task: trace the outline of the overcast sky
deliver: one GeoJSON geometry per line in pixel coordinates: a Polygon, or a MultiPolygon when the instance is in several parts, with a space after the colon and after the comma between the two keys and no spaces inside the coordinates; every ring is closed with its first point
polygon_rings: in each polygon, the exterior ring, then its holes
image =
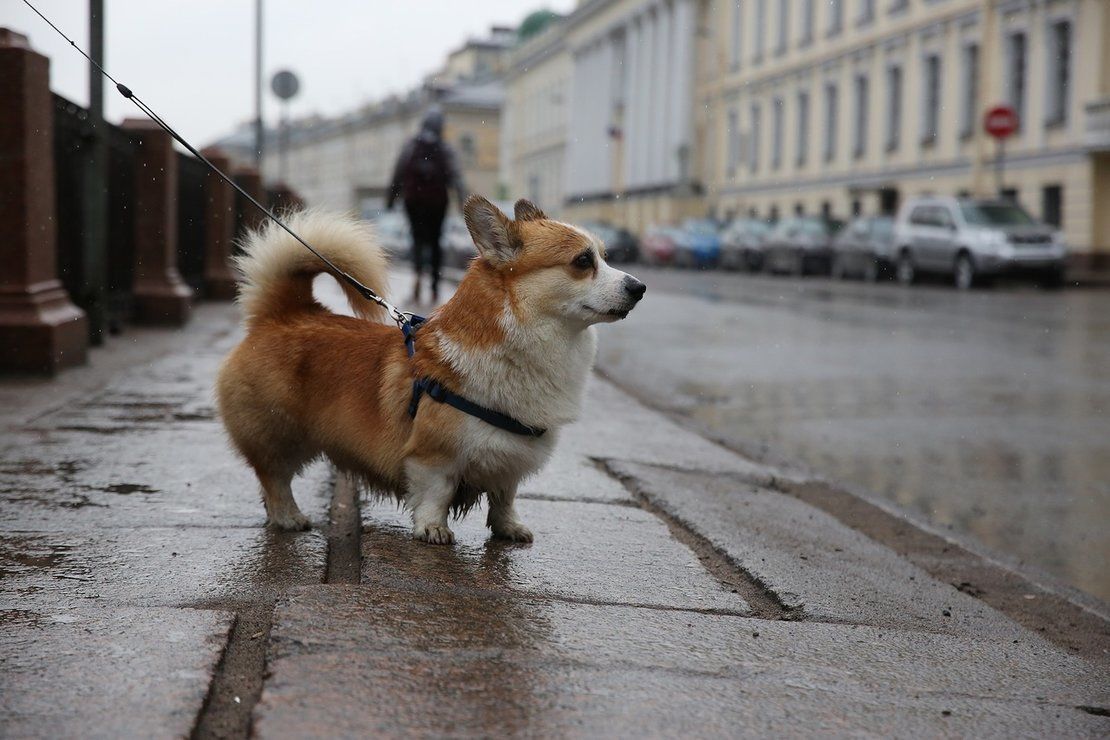
{"type": "MultiPolygon", "coordinates": [[[[265,115],[268,121],[277,120],[278,106],[268,87],[271,74],[288,67],[299,75],[302,90],[289,109],[294,117],[316,112],[331,115],[412,87],[469,37],[484,36],[490,25],[515,25],[531,11],[541,7],[568,13],[576,3],[572,0],[264,0],[264,35],[265,115]]],[[[130,88],[187,138],[202,145],[230,131],[237,124],[254,116],[253,59],[254,0],[105,0],[106,70],[130,88]]],[[[33,48],[51,58],[51,87],[58,93],[87,105],[87,63],[20,0],[0,0],[0,25],[28,35],[33,48]]],[[[83,0],[31,0],[43,13],[87,51],[88,34],[87,3],[83,0]]],[[[108,84],[105,89],[107,116],[112,122],[140,113],[108,84]]]]}

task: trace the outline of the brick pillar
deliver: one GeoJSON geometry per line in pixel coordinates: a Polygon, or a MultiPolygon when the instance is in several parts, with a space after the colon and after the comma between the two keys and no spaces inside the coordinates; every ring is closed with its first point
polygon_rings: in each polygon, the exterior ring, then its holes
{"type": "Polygon", "coordinates": [[[53,374],[65,367],[87,362],[88,328],[86,315],[72,303],[57,277],[55,178],[53,152],[53,117],[49,78],[49,59],[32,51],[25,36],[0,27],[0,133],[0,370],[53,374]]]}
{"type": "MultiPolygon", "coordinates": [[[[258,170],[249,166],[237,167],[234,173],[234,178],[237,184],[252,197],[265,207],[268,199],[262,184],[262,179],[258,170]]],[[[266,219],[265,215],[256,207],[240,196],[240,211],[241,221],[237,238],[242,238],[247,230],[256,230],[266,219]]]]}
{"type": "MultiPolygon", "coordinates": [[[[236,226],[235,195],[233,188],[210,171],[206,176],[204,188],[205,207],[204,218],[204,264],[203,277],[206,297],[213,300],[232,300],[236,295],[236,279],[230,263],[236,226]]],[[[201,153],[223,172],[229,173],[231,164],[229,157],[217,148],[208,148],[201,153]]]]}
{"type": "Polygon", "coordinates": [[[134,223],[134,276],[133,280],[134,318],[137,323],[180,326],[187,322],[191,311],[192,291],[184,282],[177,268],[178,207],[177,200],[177,158],[172,138],[150,119],[125,119],[123,125],[136,143],[134,223]]]}

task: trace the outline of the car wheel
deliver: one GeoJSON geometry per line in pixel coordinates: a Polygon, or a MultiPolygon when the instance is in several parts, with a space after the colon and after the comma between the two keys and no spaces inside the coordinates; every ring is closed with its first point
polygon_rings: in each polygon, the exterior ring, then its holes
{"type": "Polygon", "coordinates": [[[879,265],[877,259],[870,257],[865,260],[862,270],[862,274],[863,280],[869,283],[874,283],[878,281],[879,277],[879,265]]]}
{"type": "Polygon", "coordinates": [[[955,287],[959,290],[969,290],[974,286],[976,279],[976,272],[975,267],[970,255],[965,252],[961,252],[957,257],[954,266],[954,274],[953,278],[955,287]]]}
{"type": "Polygon", "coordinates": [[[916,282],[917,277],[915,265],[909,249],[902,251],[898,258],[896,266],[896,275],[899,282],[905,285],[910,285],[916,282]]]}
{"type": "Polygon", "coordinates": [[[792,256],[789,271],[789,275],[801,277],[805,275],[805,260],[803,252],[801,250],[797,250],[792,256]]]}
{"type": "Polygon", "coordinates": [[[1042,288],[1053,290],[1062,288],[1064,286],[1066,277],[1065,268],[1061,267],[1057,267],[1046,271],[1040,278],[1039,283],[1042,288]]]}

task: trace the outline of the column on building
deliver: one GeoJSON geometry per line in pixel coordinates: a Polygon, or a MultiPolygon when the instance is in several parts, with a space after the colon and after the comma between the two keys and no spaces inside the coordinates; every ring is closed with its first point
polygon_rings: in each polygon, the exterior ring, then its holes
{"type": "Polygon", "coordinates": [[[638,144],[639,130],[635,124],[638,99],[636,88],[636,74],[642,60],[638,50],[640,31],[639,22],[629,22],[626,28],[625,37],[625,67],[623,75],[624,85],[623,99],[624,109],[622,118],[623,182],[626,189],[634,186],[637,180],[635,151],[638,144]]]}
{"type": "Polygon", "coordinates": [[[641,14],[638,19],[639,31],[639,47],[635,94],[636,106],[636,114],[634,124],[637,130],[638,145],[634,153],[636,174],[634,187],[643,187],[648,181],[646,166],[647,154],[651,144],[649,137],[648,121],[650,94],[650,84],[648,76],[652,51],[650,47],[650,30],[647,14],[641,14]]]}
{"type": "Polygon", "coordinates": [[[585,49],[579,49],[574,52],[573,60],[571,97],[568,120],[569,135],[567,145],[568,151],[566,181],[567,195],[573,197],[582,194],[584,182],[582,174],[586,142],[584,134],[587,127],[585,119],[586,114],[588,86],[585,65],[585,49]]]}
{"type": "Polygon", "coordinates": [[[695,8],[693,0],[674,0],[674,44],[672,57],[674,61],[674,81],[671,86],[671,99],[667,113],[670,117],[669,128],[669,153],[675,168],[675,180],[683,176],[690,177],[692,165],[688,158],[685,172],[679,172],[678,153],[681,147],[685,146],[689,157],[692,152],[692,121],[695,102],[694,97],[695,23],[695,8]]]}
{"type": "Polygon", "coordinates": [[[645,185],[652,186],[657,184],[657,171],[658,151],[660,144],[660,105],[661,91],[659,87],[659,76],[669,62],[660,55],[660,17],[658,7],[654,5],[647,14],[649,46],[648,63],[646,72],[648,101],[645,127],[648,145],[644,153],[645,163],[645,185]]]}
{"type": "Polygon", "coordinates": [[[612,107],[612,81],[614,50],[611,36],[606,32],[600,40],[597,52],[597,65],[594,79],[597,98],[595,112],[596,117],[597,155],[594,160],[595,186],[597,191],[611,192],[614,185],[612,177],[612,140],[609,133],[612,107]]]}
{"type": "Polygon", "coordinates": [[[674,48],[672,44],[674,32],[673,13],[673,6],[670,0],[665,0],[658,6],[659,30],[659,58],[664,61],[659,66],[659,73],[656,79],[657,96],[654,117],[657,121],[658,140],[653,157],[654,169],[654,180],[659,183],[669,183],[672,179],[670,163],[672,159],[670,110],[673,98],[673,84],[672,71],[675,66],[672,62],[674,48]]]}

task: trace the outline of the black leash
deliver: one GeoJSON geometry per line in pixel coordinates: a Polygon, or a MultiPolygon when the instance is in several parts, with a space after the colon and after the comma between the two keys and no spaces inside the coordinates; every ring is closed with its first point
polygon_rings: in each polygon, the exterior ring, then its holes
{"type": "MultiPolygon", "coordinates": [[[[336,265],[293,231],[269,209],[265,207],[198,151],[127,87],[114,78],[69,37],[27,0],[22,1],[93,65],[102,74],[113,83],[122,96],[128,99],[175,140],[263,213],[268,218],[291,236],[331,269],[335,275],[351,286],[363,297],[386,309],[402,331],[409,357],[415,354],[415,332],[427,319],[410,312],[403,312],[336,265]]],[[[410,416],[415,417],[421,395],[425,393],[435,401],[448,404],[465,413],[511,433],[534,437],[542,436],[546,430],[528,426],[507,415],[472,402],[443,388],[439,383],[428,378],[418,378],[413,382],[413,395],[409,408],[410,416]]]]}
{"type": "Polygon", "coordinates": [[[125,98],[129,100],[176,141],[264,214],[268,218],[291,236],[325,264],[337,276],[352,287],[363,297],[386,309],[392,319],[400,325],[406,322],[411,314],[401,311],[351,275],[337,266],[292,230],[269,209],[261,204],[188,142],[131,90],[113,77],[28,0],[22,0],[25,4],[93,65],[102,74],[114,84],[118,92],[125,98]]]}

